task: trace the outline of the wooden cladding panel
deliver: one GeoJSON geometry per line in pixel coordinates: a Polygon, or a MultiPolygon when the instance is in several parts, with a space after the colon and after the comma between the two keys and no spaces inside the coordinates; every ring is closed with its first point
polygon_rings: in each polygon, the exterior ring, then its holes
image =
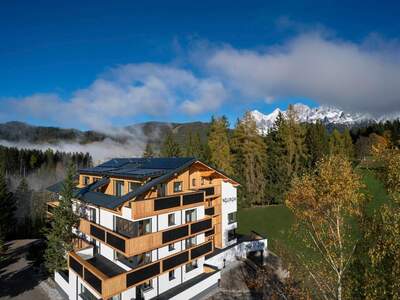
{"type": "Polygon", "coordinates": [[[131,256],[143,253],[154,249],[160,247],[161,244],[162,246],[162,232],[156,232],[154,233],[153,233],[138,237],[130,239],[127,239],[126,244],[126,252],[130,254],[127,256],[131,256]]]}

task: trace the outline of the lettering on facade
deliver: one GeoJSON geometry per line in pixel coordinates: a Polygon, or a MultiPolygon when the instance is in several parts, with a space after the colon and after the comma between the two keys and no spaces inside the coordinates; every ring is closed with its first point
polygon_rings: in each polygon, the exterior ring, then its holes
{"type": "Polygon", "coordinates": [[[223,198],[223,202],[232,202],[237,201],[237,197],[225,197],[227,198],[223,198]]]}

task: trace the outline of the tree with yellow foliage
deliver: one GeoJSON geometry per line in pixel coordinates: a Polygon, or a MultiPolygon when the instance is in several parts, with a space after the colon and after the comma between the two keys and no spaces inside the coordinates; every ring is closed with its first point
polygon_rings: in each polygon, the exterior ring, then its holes
{"type": "Polygon", "coordinates": [[[343,155],[331,155],[320,160],[313,171],[300,177],[294,179],[292,186],[286,197],[286,205],[294,214],[297,220],[296,227],[303,236],[306,246],[311,248],[315,254],[312,258],[305,257],[304,263],[319,297],[325,299],[343,299],[343,279],[350,261],[354,253],[356,243],[350,222],[351,217],[360,214],[365,197],[361,190],[363,185],[358,174],[354,172],[350,162],[343,155]]]}

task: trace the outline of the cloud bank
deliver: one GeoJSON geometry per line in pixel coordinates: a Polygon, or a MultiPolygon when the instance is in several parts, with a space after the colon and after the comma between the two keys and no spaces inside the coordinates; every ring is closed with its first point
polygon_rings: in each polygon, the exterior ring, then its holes
{"type": "Polygon", "coordinates": [[[21,98],[2,99],[3,105],[0,114],[0,121],[39,119],[59,126],[80,127],[102,131],[117,123],[132,124],[138,117],[146,116],[154,119],[182,114],[186,116],[195,116],[207,113],[224,113],[224,105],[232,106],[236,103],[262,101],[271,105],[283,98],[297,97],[308,98],[320,104],[329,105],[355,112],[366,112],[378,115],[400,111],[400,47],[398,41],[386,41],[374,35],[359,43],[340,40],[319,31],[313,31],[306,28],[284,43],[263,45],[263,50],[236,49],[230,46],[213,46],[208,49],[197,49],[189,48],[191,52],[202,52],[202,55],[192,55],[197,61],[189,61],[183,66],[149,63],[121,65],[101,74],[86,88],[74,91],[69,98],[63,98],[57,94],[36,94],[21,98]]]}
{"type": "Polygon", "coordinates": [[[321,104],[330,105],[357,112],[368,112],[374,114],[383,114],[400,110],[400,58],[399,54],[400,47],[394,43],[387,43],[381,40],[373,41],[369,40],[362,44],[358,45],[354,43],[331,39],[318,32],[302,34],[282,45],[273,45],[263,52],[240,50],[228,47],[224,49],[217,50],[207,61],[207,65],[211,73],[216,74],[230,89],[235,90],[247,99],[264,99],[268,101],[285,97],[303,97],[312,99],[321,104]]]}

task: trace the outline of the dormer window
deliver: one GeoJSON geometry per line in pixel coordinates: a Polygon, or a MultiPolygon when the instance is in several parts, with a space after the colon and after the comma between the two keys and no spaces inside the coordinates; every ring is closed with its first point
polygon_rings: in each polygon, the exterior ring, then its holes
{"type": "Polygon", "coordinates": [[[89,176],[83,176],[83,183],[85,186],[89,185],[90,180],[89,176]]]}
{"type": "Polygon", "coordinates": [[[182,190],[183,182],[181,181],[176,181],[178,182],[174,182],[173,185],[173,189],[174,193],[181,192],[182,192],[182,190]]]}
{"type": "Polygon", "coordinates": [[[124,181],[118,180],[117,181],[116,179],[114,188],[115,190],[115,195],[118,197],[122,196],[124,191],[124,181]]]}

